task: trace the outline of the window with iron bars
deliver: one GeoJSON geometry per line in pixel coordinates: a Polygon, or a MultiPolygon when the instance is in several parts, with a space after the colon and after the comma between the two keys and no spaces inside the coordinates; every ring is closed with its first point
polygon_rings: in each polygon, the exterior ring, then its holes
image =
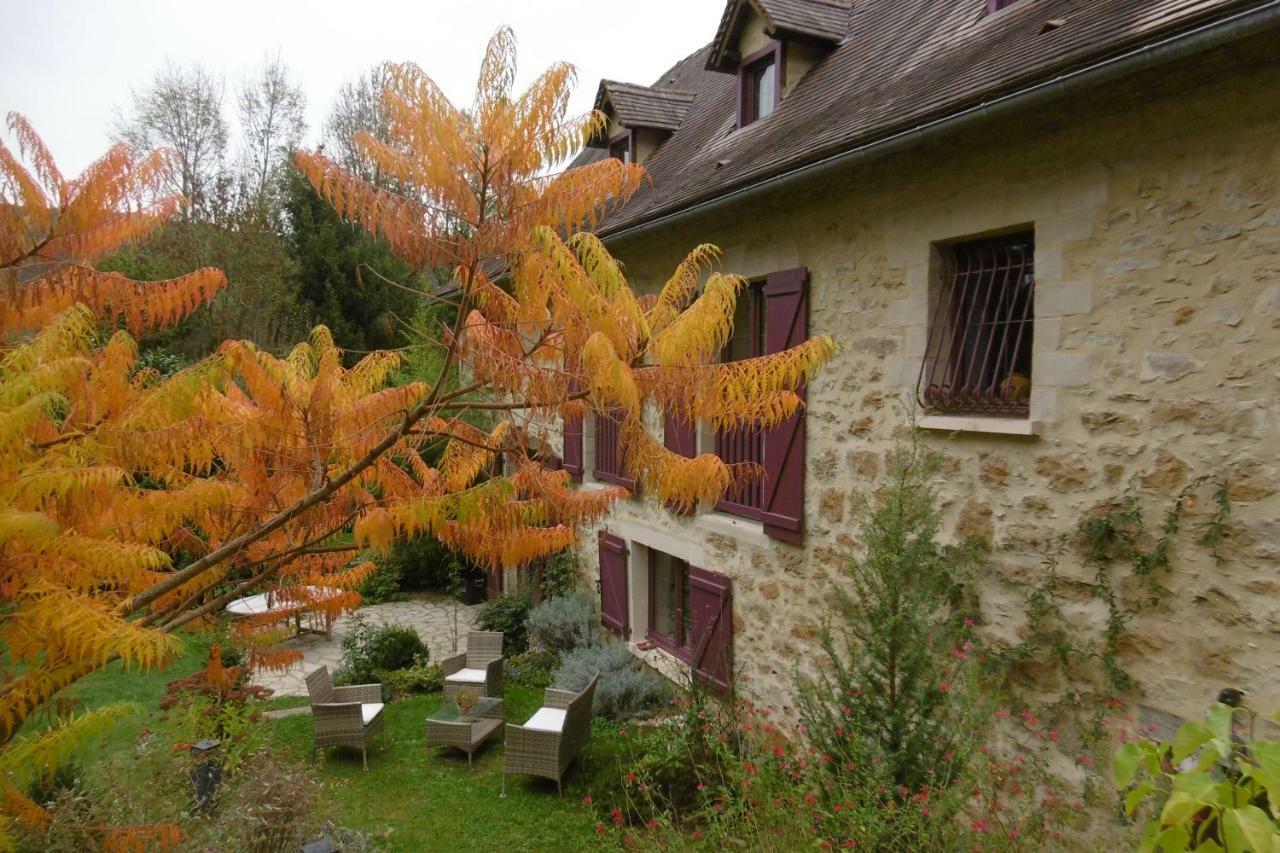
{"type": "Polygon", "coordinates": [[[1018,417],[1029,417],[1034,323],[1034,233],[1028,232],[967,241],[940,247],[941,269],[938,291],[930,309],[928,342],[917,386],[917,396],[923,408],[931,413],[1018,417]]]}

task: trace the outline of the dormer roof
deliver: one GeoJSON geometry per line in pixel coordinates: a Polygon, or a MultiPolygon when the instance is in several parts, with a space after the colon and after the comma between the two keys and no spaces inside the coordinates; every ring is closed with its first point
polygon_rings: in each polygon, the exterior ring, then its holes
{"type": "MultiPolygon", "coordinates": [[[[630,129],[641,128],[653,129],[670,133],[678,129],[682,123],[690,105],[695,97],[693,93],[607,80],[603,80],[599,86],[594,109],[612,114],[619,124],[630,129]]],[[[604,145],[608,141],[598,136],[591,141],[591,145],[604,145]]]]}
{"type": "Polygon", "coordinates": [[[747,18],[747,11],[752,10],[763,19],[766,34],[775,39],[795,39],[834,46],[842,41],[848,29],[850,10],[847,0],[742,0],[730,0],[727,4],[708,57],[707,68],[714,71],[735,72],[740,58],[738,48],[741,29],[747,18]]]}

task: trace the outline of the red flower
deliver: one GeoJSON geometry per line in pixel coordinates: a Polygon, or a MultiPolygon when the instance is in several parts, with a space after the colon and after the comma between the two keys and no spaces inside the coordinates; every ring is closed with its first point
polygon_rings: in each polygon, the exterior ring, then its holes
{"type": "Polygon", "coordinates": [[[700,782],[698,782],[697,787],[696,785],[697,790],[701,791],[705,789],[705,787],[704,783],[700,782]]]}
{"type": "Polygon", "coordinates": [[[990,830],[990,825],[987,821],[981,820],[974,820],[971,824],[971,829],[978,832],[986,832],[990,830]]]}
{"type": "Polygon", "coordinates": [[[582,801],[584,805],[589,805],[592,801],[590,794],[583,796],[582,801]]]}
{"type": "Polygon", "coordinates": [[[702,830],[695,830],[692,836],[694,840],[701,840],[702,836],[702,830]]]}
{"type": "Polygon", "coordinates": [[[625,781],[629,784],[631,784],[635,782],[637,778],[633,772],[628,772],[625,777],[625,781]]]}
{"type": "Polygon", "coordinates": [[[606,828],[604,822],[597,822],[596,827],[596,833],[603,833],[606,828]]]}
{"type": "Polygon", "coordinates": [[[621,810],[619,807],[614,807],[611,812],[611,817],[613,822],[616,826],[620,826],[622,824],[623,818],[621,810]]]}
{"type": "Polygon", "coordinates": [[[951,687],[948,682],[941,682],[939,685],[939,690],[944,693],[950,692],[951,687]]]}
{"type": "Polygon", "coordinates": [[[653,830],[657,828],[657,820],[651,819],[645,823],[646,829],[653,830]]]}
{"type": "Polygon", "coordinates": [[[964,627],[969,628],[974,627],[975,623],[973,619],[969,618],[964,620],[964,627]]]}

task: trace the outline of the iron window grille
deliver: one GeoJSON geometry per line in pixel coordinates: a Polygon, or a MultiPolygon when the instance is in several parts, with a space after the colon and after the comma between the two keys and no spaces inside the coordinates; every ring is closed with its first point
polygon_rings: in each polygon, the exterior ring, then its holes
{"type": "Polygon", "coordinates": [[[1034,320],[1034,233],[1022,233],[963,242],[942,247],[940,286],[930,314],[928,342],[917,386],[917,396],[924,409],[934,413],[1018,417],[1029,416],[1034,320]]]}
{"type": "MultiPolygon", "coordinates": [[[[735,307],[734,328],[732,335],[722,354],[722,360],[728,362],[757,357],[765,354],[765,312],[762,282],[753,282],[740,293],[735,307]]],[[[749,463],[764,465],[764,430],[753,426],[744,426],[733,430],[717,432],[715,440],[717,454],[726,464],[749,463]]],[[[750,479],[737,490],[729,493],[717,504],[717,508],[730,513],[757,519],[761,517],[763,506],[763,481],[759,477],[750,479]]]]}

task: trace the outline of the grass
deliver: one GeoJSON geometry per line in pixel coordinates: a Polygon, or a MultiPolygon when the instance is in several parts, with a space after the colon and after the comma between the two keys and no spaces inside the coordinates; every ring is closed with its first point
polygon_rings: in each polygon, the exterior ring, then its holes
{"type": "MultiPolygon", "coordinates": [[[[595,739],[566,774],[564,796],[557,797],[554,782],[519,776],[509,777],[506,799],[501,799],[503,753],[500,734],[474,754],[474,769],[468,770],[466,755],[460,751],[425,747],[425,717],[441,704],[440,693],[390,703],[385,709],[386,727],[369,755],[369,771],[362,770],[358,751],[334,748],[320,752],[319,774],[325,785],[324,807],[336,823],[361,831],[388,850],[581,850],[595,847],[594,821],[581,803],[589,779],[601,772],[611,772],[612,744],[598,726],[595,739]]],[[[271,744],[300,761],[312,761],[311,717],[304,715],[278,719],[271,724],[271,744]]],[[[505,694],[507,720],[524,721],[540,706],[542,691],[508,684],[505,694]]]]}
{"type": "MultiPolygon", "coordinates": [[[[318,813],[333,823],[362,833],[378,848],[392,851],[509,849],[516,850],[584,850],[600,848],[593,817],[582,801],[593,785],[619,774],[617,726],[597,720],[592,741],[566,773],[563,798],[557,796],[554,782],[522,776],[509,777],[506,800],[501,798],[503,750],[500,734],[474,754],[474,769],[469,770],[464,752],[425,746],[425,718],[442,703],[440,693],[394,701],[385,707],[386,724],[369,755],[369,771],[362,770],[358,751],[332,748],[313,756],[311,716],[305,714],[264,722],[266,744],[284,763],[310,769],[322,784],[318,813]]],[[[210,640],[198,635],[186,635],[181,653],[162,671],[126,671],[117,663],[80,680],[66,692],[83,704],[75,713],[123,701],[135,702],[142,709],[86,748],[80,759],[87,781],[118,789],[120,780],[145,771],[134,762],[134,746],[144,727],[158,728],[160,714],[158,704],[169,681],[192,674],[206,663],[210,640]]],[[[505,694],[507,720],[522,723],[541,705],[542,691],[508,683],[505,694]]],[[[264,711],[308,704],[303,697],[277,697],[261,704],[264,711]]],[[[137,804],[153,820],[182,819],[178,814],[151,813],[168,801],[157,794],[152,805],[137,804]]],[[[25,724],[22,734],[36,734],[50,724],[38,713],[25,724]]],[[[160,780],[134,779],[146,787],[160,780]]]]}

